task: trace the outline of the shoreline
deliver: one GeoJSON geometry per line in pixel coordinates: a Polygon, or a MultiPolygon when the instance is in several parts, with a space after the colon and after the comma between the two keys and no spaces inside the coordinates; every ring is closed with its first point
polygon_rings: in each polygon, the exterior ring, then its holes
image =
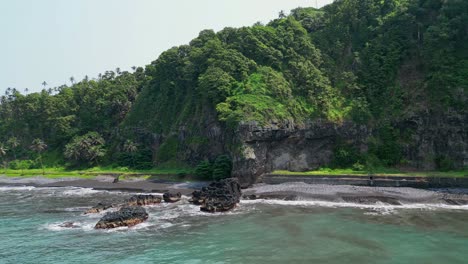
{"type": "Polygon", "coordinates": [[[261,182],[274,185],[274,184],[278,184],[294,182],[303,182],[309,184],[340,185],[365,186],[374,187],[409,187],[421,189],[436,188],[468,188],[468,177],[444,177],[422,176],[391,176],[365,175],[361,176],[351,175],[296,175],[292,174],[288,175],[282,174],[266,174],[261,177],[261,182]]]}
{"type": "Polygon", "coordinates": [[[172,192],[177,191],[184,195],[190,195],[193,191],[201,188],[207,184],[206,182],[174,182],[162,180],[148,180],[142,179],[124,180],[120,180],[116,183],[113,183],[114,177],[108,176],[98,176],[93,179],[71,178],[61,178],[51,179],[38,176],[25,178],[17,177],[8,177],[0,176],[0,186],[28,186],[41,188],[54,187],[67,187],[90,188],[96,190],[118,191],[129,192],[156,193],[172,192]]]}
{"type": "MultiPolygon", "coordinates": [[[[271,184],[259,183],[243,190],[243,200],[257,200],[261,199],[268,200],[299,201],[323,201],[344,203],[373,204],[383,203],[392,205],[413,204],[418,203],[439,204],[468,206],[468,189],[462,188],[430,189],[420,189],[408,187],[387,187],[317,184],[306,183],[302,181],[271,184]]],[[[99,176],[94,179],[67,178],[49,179],[41,177],[25,178],[0,177],[0,186],[7,187],[29,186],[41,188],[54,187],[67,187],[90,188],[96,190],[119,191],[123,192],[146,193],[180,192],[183,196],[190,196],[193,191],[200,189],[208,184],[207,182],[173,182],[161,180],[147,180],[141,179],[123,180],[113,184],[113,177],[107,176],[99,176]]]]}

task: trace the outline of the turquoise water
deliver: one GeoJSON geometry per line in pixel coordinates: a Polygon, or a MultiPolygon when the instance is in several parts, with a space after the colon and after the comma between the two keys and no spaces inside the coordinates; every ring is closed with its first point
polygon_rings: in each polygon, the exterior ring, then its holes
{"type": "Polygon", "coordinates": [[[73,188],[0,187],[0,263],[284,263],[288,261],[295,263],[468,263],[468,207],[433,206],[417,205],[400,208],[386,205],[368,206],[307,202],[266,202],[262,201],[244,202],[232,212],[218,215],[205,214],[198,211],[198,207],[186,203],[154,206],[147,208],[150,215],[149,221],[134,228],[123,228],[111,231],[97,231],[92,228],[102,215],[86,216],[82,214],[84,210],[100,201],[116,201],[124,199],[128,194],[73,188]],[[74,222],[77,228],[65,228],[58,226],[64,222],[74,222]]]}

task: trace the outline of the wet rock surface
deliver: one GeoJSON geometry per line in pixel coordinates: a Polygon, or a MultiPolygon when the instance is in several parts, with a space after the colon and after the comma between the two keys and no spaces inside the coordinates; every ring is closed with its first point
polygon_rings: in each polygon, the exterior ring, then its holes
{"type": "Polygon", "coordinates": [[[113,207],[113,205],[111,204],[98,203],[97,205],[85,211],[85,214],[94,214],[99,213],[103,211],[113,207]]]}
{"type": "Polygon", "coordinates": [[[80,227],[74,224],[76,223],[70,222],[65,222],[59,225],[60,227],[69,228],[76,228],[80,227]]]}
{"type": "Polygon", "coordinates": [[[131,206],[141,206],[152,205],[161,203],[162,199],[160,196],[150,195],[134,195],[125,202],[126,205],[131,206]]]}
{"type": "Polygon", "coordinates": [[[175,193],[167,192],[163,194],[163,200],[167,203],[172,203],[180,201],[182,194],[179,192],[175,193]]]}
{"type": "Polygon", "coordinates": [[[196,191],[192,194],[192,198],[190,200],[193,204],[200,205],[200,210],[207,212],[222,212],[227,211],[232,209],[239,203],[241,196],[241,188],[239,183],[236,178],[230,178],[211,183],[211,184],[206,187],[202,188],[200,191],[196,191]]]}
{"type": "Polygon", "coordinates": [[[122,208],[116,212],[112,212],[108,213],[103,217],[99,221],[95,226],[95,229],[108,229],[126,226],[129,227],[134,226],[147,220],[148,214],[145,209],[139,206],[127,206],[122,208]]]}

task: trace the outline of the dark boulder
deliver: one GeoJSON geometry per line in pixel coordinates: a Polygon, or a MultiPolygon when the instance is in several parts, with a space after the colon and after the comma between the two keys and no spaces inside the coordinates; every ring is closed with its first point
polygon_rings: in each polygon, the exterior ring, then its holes
{"type": "Polygon", "coordinates": [[[203,202],[205,198],[204,193],[202,190],[197,190],[192,193],[192,198],[189,199],[189,202],[195,205],[201,205],[203,202]]]}
{"type": "Polygon", "coordinates": [[[103,211],[113,207],[113,205],[109,204],[98,203],[97,205],[86,211],[85,210],[85,214],[92,214],[99,213],[103,211]]]}
{"type": "Polygon", "coordinates": [[[120,209],[120,211],[107,213],[104,217],[103,216],[95,226],[95,229],[107,229],[120,227],[124,226],[131,227],[143,222],[148,219],[148,214],[144,208],[137,206],[128,206],[120,209]]]}
{"type": "Polygon", "coordinates": [[[167,192],[163,194],[163,198],[165,202],[170,203],[172,203],[180,201],[181,197],[182,196],[180,192],[174,194],[174,193],[167,192]]]}
{"type": "Polygon", "coordinates": [[[241,194],[241,188],[237,179],[235,178],[229,178],[214,182],[198,191],[193,192],[190,202],[197,205],[201,205],[200,210],[207,212],[222,212],[230,210],[235,207],[240,200],[241,194]]]}
{"type": "Polygon", "coordinates": [[[127,200],[125,204],[129,206],[143,206],[157,204],[161,203],[162,200],[160,196],[150,195],[135,195],[133,196],[127,200]]]}

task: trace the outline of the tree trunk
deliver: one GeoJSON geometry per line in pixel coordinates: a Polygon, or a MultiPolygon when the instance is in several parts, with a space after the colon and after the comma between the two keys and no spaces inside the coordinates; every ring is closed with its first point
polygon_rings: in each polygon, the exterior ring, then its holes
{"type": "Polygon", "coordinates": [[[42,155],[40,154],[39,153],[39,157],[42,170],[42,174],[44,177],[45,173],[45,172],[42,159],[42,155]]]}

